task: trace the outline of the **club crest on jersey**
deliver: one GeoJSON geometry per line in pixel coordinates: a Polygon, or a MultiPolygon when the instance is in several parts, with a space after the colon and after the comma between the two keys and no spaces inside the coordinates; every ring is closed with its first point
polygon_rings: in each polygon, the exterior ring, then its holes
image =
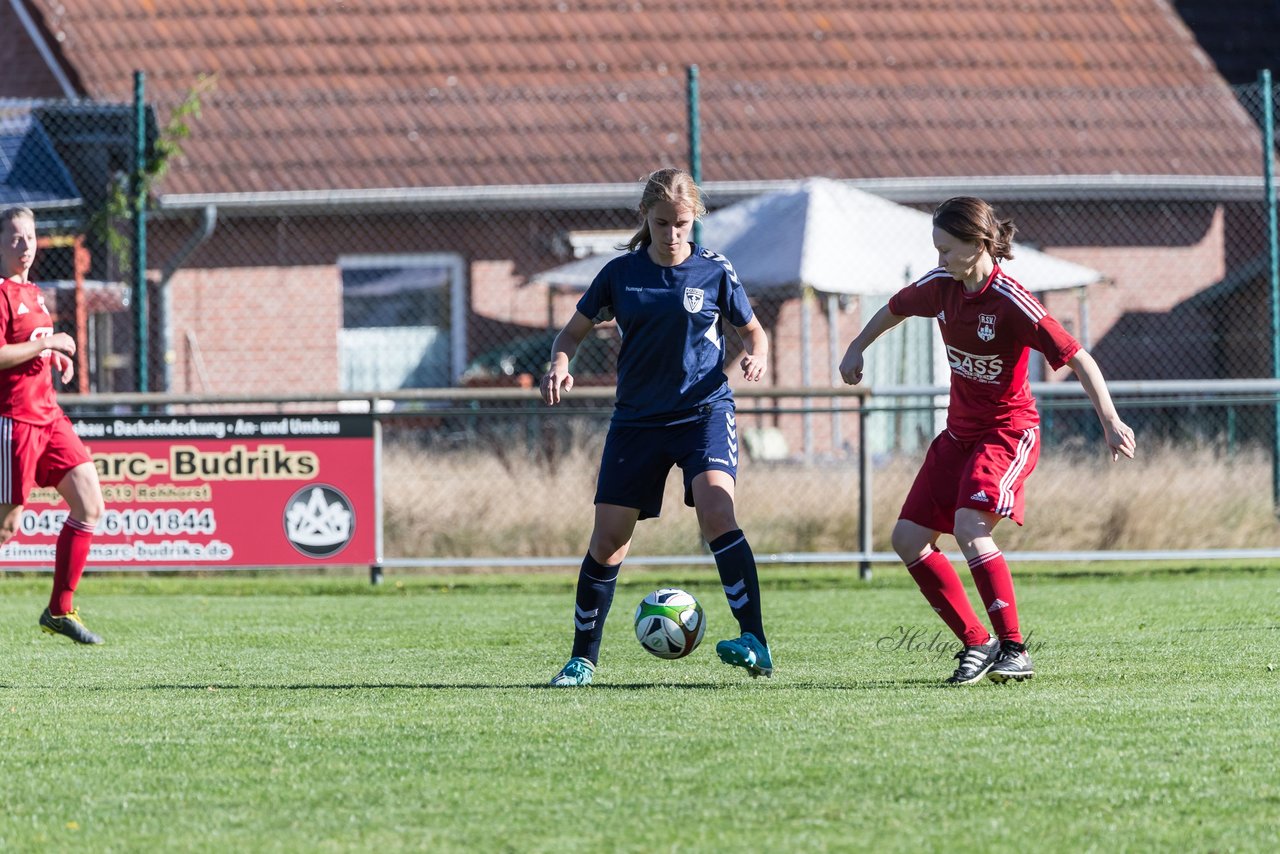
{"type": "Polygon", "coordinates": [[[978,338],[985,342],[990,342],[995,336],[995,331],[994,327],[996,320],[996,316],[985,314],[978,314],[979,323],[977,329],[977,334],[978,338]]]}
{"type": "Polygon", "coordinates": [[[702,310],[704,302],[704,290],[696,288],[686,288],[684,294],[684,306],[689,313],[696,313],[702,310]]]}

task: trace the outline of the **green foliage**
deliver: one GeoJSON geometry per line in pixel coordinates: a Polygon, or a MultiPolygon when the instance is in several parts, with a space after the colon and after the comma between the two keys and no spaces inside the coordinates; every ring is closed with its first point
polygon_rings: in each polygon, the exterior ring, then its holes
{"type": "MultiPolygon", "coordinates": [[[[157,137],[142,172],[137,203],[148,204],[154,187],[164,176],[174,160],[183,154],[183,143],[191,136],[193,122],[201,117],[201,99],[216,87],[216,74],[201,74],[178,106],[174,108],[168,121],[157,137]]],[[[91,213],[86,226],[87,233],[102,241],[123,277],[131,271],[131,238],[121,229],[121,224],[132,220],[136,212],[129,200],[129,176],[122,174],[108,187],[105,200],[97,210],[91,213]]]]}
{"type": "Polygon", "coordinates": [[[77,599],[89,625],[108,639],[103,647],[84,648],[37,633],[35,620],[47,597],[47,576],[0,579],[0,778],[6,782],[0,850],[557,851],[1274,850],[1280,795],[1273,748],[1280,717],[1280,634],[1274,616],[1280,569],[1087,574],[1046,569],[1019,575],[1020,610],[1040,675],[1024,685],[943,688],[953,646],[901,568],[885,569],[867,586],[847,570],[765,569],[765,613],[778,670],[774,680],[750,680],[714,659],[714,640],[736,632],[713,569],[623,573],[594,686],[581,691],[542,688],[569,653],[573,572],[494,576],[390,577],[377,589],[355,577],[87,577],[77,599]],[[630,611],[646,592],[668,582],[698,595],[710,622],[706,644],[687,660],[666,662],[646,654],[631,636],[630,611]]]}

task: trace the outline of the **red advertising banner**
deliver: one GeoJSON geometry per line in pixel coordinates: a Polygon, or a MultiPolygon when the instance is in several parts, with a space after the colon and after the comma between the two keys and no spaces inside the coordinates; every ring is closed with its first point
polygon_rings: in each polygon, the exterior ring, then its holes
{"type": "MultiPolygon", "coordinates": [[[[73,419],[74,427],[91,452],[101,481],[106,506],[91,547],[89,567],[145,568],[290,567],[329,564],[372,564],[376,562],[377,525],[374,422],[369,415],[159,416],[93,416],[73,419]]],[[[0,549],[0,565],[52,566],[56,539],[68,511],[54,489],[38,489],[29,496],[16,537],[0,549]]]]}

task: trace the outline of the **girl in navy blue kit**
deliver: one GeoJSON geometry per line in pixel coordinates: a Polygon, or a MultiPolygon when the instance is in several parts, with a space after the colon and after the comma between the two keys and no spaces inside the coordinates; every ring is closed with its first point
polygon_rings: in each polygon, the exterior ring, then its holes
{"type": "Polygon", "coordinates": [[[700,189],[685,171],[668,167],[649,174],[639,207],[643,222],[627,245],[628,253],[609,261],[577,304],[577,311],[555,339],[549,371],[541,378],[540,392],[547,405],[555,405],[574,384],[568,366],[582,340],[596,324],[615,318],[622,336],[614,413],[605,442],[595,498],[595,525],[578,578],[571,659],[550,682],[560,687],[587,686],[593,679],[604,625],[613,597],[619,568],[628,551],[637,520],[660,515],[665,480],[673,464],[684,473],[685,503],[695,508],[701,531],[715,558],[725,593],[743,634],[717,644],[719,658],[756,676],[772,676],[773,666],[762,623],[757,571],[752,551],[734,516],[734,491],[739,451],[733,396],[725,374],[722,317],[736,328],[745,344],[740,366],[746,381],[759,381],[767,370],[768,339],[729,260],[688,240],[695,220],[705,212],[700,189]]]}

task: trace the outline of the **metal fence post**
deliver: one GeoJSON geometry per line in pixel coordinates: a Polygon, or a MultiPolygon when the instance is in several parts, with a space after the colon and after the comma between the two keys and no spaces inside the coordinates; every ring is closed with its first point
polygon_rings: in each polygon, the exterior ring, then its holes
{"type": "MultiPolygon", "coordinates": [[[[699,103],[699,70],[697,64],[691,64],[687,70],[687,103],[689,134],[689,152],[690,174],[695,184],[701,186],[701,153],[699,103]]],[[[701,222],[695,220],[692,233],[693,243],[701,245],[701,222]]]]}
{"type": "Polygon", "coordinates": [[[867,397],[860,397],[858,415],[859,445],[858,457],[859,479],[859,550],[862,556],[860,560],[859,569],[860,578],[865,581],[870,581],[872,576],[871,563],[869,558],[872,551],[872,501],[871,460],[868,423],[867,397]]]}
{"type": "Polygon", "coordinates": [[[375,552],[375,561],[370,567],[370,583],[375,586],[381,584],[383,579],[385,513],[383,487],[383,449],[382,422],[379,415],[380,409],[379,398],[375,397],[369,401],[370,417],[372,421],[374,456],[373,472],[374,476],[375,552]]]}
{"type": "MultiPolygon", "coordinates": [[[[1268,269],[1270,289],[1270,314],[1272,345],[1272,378],[1280,379],[1280,248],[1277,235],[1277,204],[1275,180],[1275,151],[1274,96],[1270,69],[1264,69],[1259,76],[1263,102],[1264,160],[1264,182],[1267,216],[1268,269]]],[[[1280,515],[1280,400],[1273,405],[1272,462],[1273,509],[1280,515]]]]}
{"type": "Polygon", "coordinates": [[[148,392],[148,304],[146,269],[147,252],[146,243],[146,226],[147,188],[144,178],[146,166],[146,137],[145,72],[137,69],[134,73],[134,161],[130,184],[131,203],[133,222],[132,268],[133,280],[133,316],[134,322],[136,391],[148,392]]]}

